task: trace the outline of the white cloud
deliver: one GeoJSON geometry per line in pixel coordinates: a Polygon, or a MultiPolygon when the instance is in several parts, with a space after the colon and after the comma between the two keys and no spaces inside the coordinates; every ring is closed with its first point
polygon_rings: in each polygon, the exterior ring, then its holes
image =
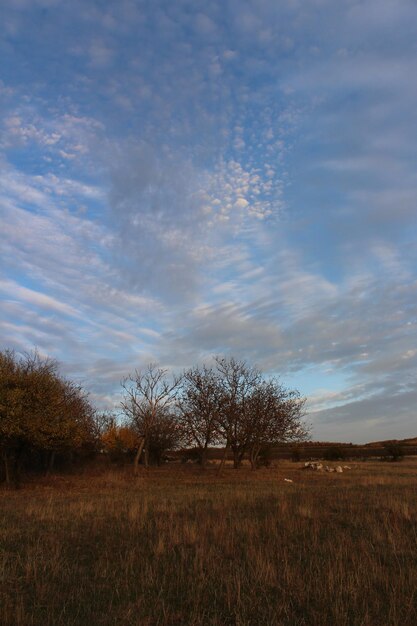
{"type": "Polygon", "coordinates": [[[271,0],[207,4],[203,12],[182,2],[139,6],[127,1],[114,8],[77,0],[50,12],[51,29],[40,28],[41,7],[52,6],[52,0],[16,1],[5,4],[5,62],[17,65],[8,85],[1,83],[2,111],[0,199],[3,221],[0,239],[6,301],[2,312],[4,340],[22,349],[32,342],[69,362],[68,369],[94,380],[94,395],[109,404],[109,389],[133,366],[156,358],[178,368],[219,351],[247,356],[266,368],[293,376],[321,375],[323,391],[312,397],[317,428],[340,434],[339,420],[368,433],[377,424],[388,431],[388,410],[397,411],[403,430],[409,427],[413,408],[410,381],[416,370],[415,340],[416,228],[415,119],[417,93],[414,81],[416,7],[411,1],[278,3],[271,0]],[[19,37],[32,52],[20,66],[19,37]],[[339,390],[325,383],[339,372],[345,374],[339,390]],[[361,412],[370,418],[359,424],[361,412]]]}
{"type": "Polygon", "coordinates": [[[15,298],[41,309],[60,313],[67,315],[78,317],[79,313],[75,308],[52,297],[34,290],[23,287],[14,281],[8,280],[0,280],[0,291],[13,299],[15,298]]]}
{"type": "Polygon", "coordinates": [[[108,65],[112,60],[114,56],[114,50],[103,41],[99,40],[94,40],[91,44],[88,51],[91,66],[99,68],[102,68],[108,65]]]}

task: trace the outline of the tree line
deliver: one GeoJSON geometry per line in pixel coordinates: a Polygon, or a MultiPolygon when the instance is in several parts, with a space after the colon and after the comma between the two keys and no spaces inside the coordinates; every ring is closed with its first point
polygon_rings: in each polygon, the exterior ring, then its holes
{"type": "Polygon", "coordinates": [[[234,468],[238,469],[246,457],[254,470],[258,466],[260,454],[265,447],[280,443],[302,441],[308,438],[308,428],[304,420],[304,400],[296,390],[287,389],[275,378],[265,377],[261,371],[241,359],[216,357],[212,365],[195,366],[178,375],[172,375],[165,369],[152,364],[127,376],[121,383],[122,398],[118,415],[99,413],[93,406],[82,387],[62,376],[55,361],[48,358],[42,358],[36,353],[19,356],[10,350],[0,353],[0,449],[3,462],[0,477],[8,483],[19,484],[22,467],[26,465],[48,473],[53,469],[56,458],[78,460],[87,454],[116,452],[131,457],[135,475],[140,464],[161,463],[166,452],[180,448],[191,448],[202,467],[206,466],[210,448],[217,447],[224,449],[222,465],[228,455],[232,455],[234,468]]]}

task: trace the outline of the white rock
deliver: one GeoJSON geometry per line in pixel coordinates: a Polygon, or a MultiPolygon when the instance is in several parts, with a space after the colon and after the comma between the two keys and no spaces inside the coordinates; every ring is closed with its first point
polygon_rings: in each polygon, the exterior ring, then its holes
{"type": "Polygon", "coordinates": [[[284,481],[289,483],[293,483],[293,480],[285,478],[284,477],[284,481]]]}
{"type": "Polygon", "coordinates": [[[335,470],[338,473],[343,473],[343,468],[341,466],[337,466],[335,470]]]}
{"type": "Polygon", "coordinates": [[[323,469],[323,464],[317,461],[313,461],[311,462],[306,462],[304,465],[303,469],[309,469],[315,471],[322,471],[323,469]]]}

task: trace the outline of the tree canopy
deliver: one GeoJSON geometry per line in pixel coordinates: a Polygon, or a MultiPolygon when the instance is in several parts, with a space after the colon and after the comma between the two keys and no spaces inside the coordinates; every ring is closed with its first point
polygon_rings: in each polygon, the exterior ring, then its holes
{"type": "Polygon", "coordinates": [[[48,358],[43,358],[36,352],[18,356],[12,351],[2,351],[0,355],[0,448],[4,463],[6,481],[19,483],[20,469],[25,457],[32,452],[44,453],[49,459],[49,464],[53,463],[55,454],[80,448],[94,443],[95,435],[95,412],[81,386],[61,376],[56,362],[48,358]]]}

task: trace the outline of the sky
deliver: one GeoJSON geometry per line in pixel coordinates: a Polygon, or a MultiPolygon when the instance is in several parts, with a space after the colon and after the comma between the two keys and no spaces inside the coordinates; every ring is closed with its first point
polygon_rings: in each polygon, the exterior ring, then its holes
{"type": "Polygon", "coordinates": [[[83,384],[98,407],[111,409],[119,403],[121,378],[152,361],[175,372],[221,355],[241,357],[306,396],[313,439],[354,442],[417,436],[417,78],[417,2],[404,0],[73,0],[0,0],[0,347],[23,352],[34,348],[61,361],[63,372],[83,384]]]}

